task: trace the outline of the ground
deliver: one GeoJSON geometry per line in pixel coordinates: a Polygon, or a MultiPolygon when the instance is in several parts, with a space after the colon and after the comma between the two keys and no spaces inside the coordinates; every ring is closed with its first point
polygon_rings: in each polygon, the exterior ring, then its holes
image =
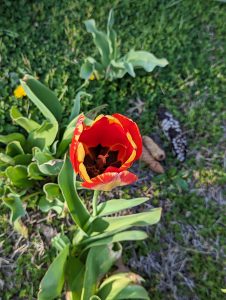
{"type": "MultiPolygon", "coordinates": [[[[140,179],[132,188],[125,188],[121,191],[115,190],[114,195],[150,195],[150,200],[148,206],[163,207],[163,213],[160,223],[148,229],[149,239],[143,242],[125,244],[124,259],[131,269],[142,275],[146,280],[146,286],[152,299],[204,299],[219,300],[225,298],[220,289],[226,287],[224,279],[225,237],[225,224],[223,218],[226,202],[225,177],[226,159],[225,153],[226,123],[225,99],[226,89],[225,65],[226,27],[226,4],[219,1],[194,1],[190,0],[178,1],[143,0],[139,1],[78,1],[74,0],[54,1],[1,0],[0,39],[0,133],[14,132],[15,128],[9,117],[9,108],[16,104],[23,111],[35,115],[37,110],[26,100],[16,100],[13,95],[13,90],[18,84],[18,79],[25,73],[33,74],[55,91],[64,106],[65,118],[69,115],[73,99],[82,81],[79,77],[79,67],[86,56],[96,54],[90,35],[86,32],[83,21],[92,17],[103,30],[105,26],[109,10],[115,6],[115,28],[121,41],[120,46],[123,54],[131,48],[150,51],[158,57],[166,57],[170,64],[162,69],[156,68],[153,73],[138,72],[135,79],[128,76],[114,82],[92,81],[86,90],[93,95],[92,101],[82,102],[82,110],[86,111],[98,105],[108,103],[105,113],[119,112],[130,115],[137,121],[143,134],[158,136],[167,154],[165,165],[166,173],[162,175],[153,174],[142,164],[133,166],[140,179]],[[188,139],[188,157],[182,165],[174,158],[169,144],[161,132],[156,115],[159,105],[165,106],[180,122],[188,139]],[[132,109],[139,103],[138,98],[144,103],[141,113],[132,109]]],[[[61,220],[57,220],[53,213],[47,216],[32,208],[37,198],[28,204],[29,219],[25,220],[28,224],[30,235],[28,240],[24,240],[14,233],[9,223],[8,210],[1,203],[0,226],[0,299],[36,299],[39,282],[55,254],[54,250],[50,246],[50,239],[57,232],[61,231],[61,220]]]]}

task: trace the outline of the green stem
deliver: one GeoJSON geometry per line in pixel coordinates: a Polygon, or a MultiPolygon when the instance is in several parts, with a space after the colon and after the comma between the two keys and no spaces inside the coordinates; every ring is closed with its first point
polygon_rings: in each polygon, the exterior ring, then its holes
{"type": "Polygon", "coordinates": [[[93,210],[93,217],[96,217],[97,215],[97,207],[99,192],[98,190],[95,190],[93,196],[92,204],[93,210]]]}

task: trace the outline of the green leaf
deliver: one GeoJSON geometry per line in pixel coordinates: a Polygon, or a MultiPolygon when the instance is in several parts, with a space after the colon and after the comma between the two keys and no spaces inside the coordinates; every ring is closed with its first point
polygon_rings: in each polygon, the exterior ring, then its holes
{"type": "Polygon", "coordinates": [[[48,183],[44,185],[43,188],[44,191],[46,196],[46,199],[51,202],[52,201],[56,199],[63,201],[63,199],[59,185],[55,183],[48,183]]]}
{"type": "Polygon", "coordinates": [[[83,287],[83,283],[85,271],[85,265],[76,257],[69,256],[69,258],[67,262],[66,271],[66,280],[67,290],[67,294],[71,294],[69,299],[76,300],[81,300],[81,295],[83,287]]]}
{"type": "Polygon", "coordinates": [[[164,58],[160,59],[156,58],[153,54],[146,51],[140,51],[130,50],[128,54],[125,57],[125,61],[132,64],[134,68],[142,68],[148,72],[151,72],[156,66],[165,67],[167,64],[168,66],[168,61],[165,59],[164,58]]]}
{"type": "Polygon", "coordinates": [[[7,144],[11,142],[16,141],[20,142],[21,145],[24,145],[25,141],[25,138],[23,134],[17,133],[13,133],[9,134],[4,136],[5,135],[0,135],[0,142],[7,145],[7,144]]]}
{"type": "Polygon", "coordinates": [[[112,59],[116,59],[118,55],[117,42],[117,35],[115,31],[113,30],[114,20],[114,12],[112,8],[109,13],[107,25],[107,35],[111,43],[112,52],[111,57],[112,59]]]}
{"type": "Polygon", "coordinates": [[[24,151],[22,147],[21,146],[20,142],[16,141],[15,141],[8,143],[6,147],[6,155],[8,155],[12,157],[16,156],[17,155],[24,154],[24,151]]]}
{"type": "Polygon", "coordinates": [[[87,32],[91,33],[93,37],[94,41],[95,44],[101,56],[101,60],[102,64],[106,67],[109,65],[110,61],[110,56],[111,56],[113,52],[112,49],[111,42],[107,35],[101,31],[97,30],[96,26],[95,21],[94,19],[91,19],[84,22],[86,27],[87,32]]]}
{"type": "Polygon", "coordinates": [[[49,145],[54,141],[57,135],[58,131],[58,124],[57,120],[61,120],[61,113],[62,109],[60,104],[54,93],[32,77],[27,75],[25,81],[21,79],[21,83],[26,93],[29,98],[38,108],[47,120],[49,122],[44,122],[39,129],[36,129],[32,135],[31,131],[30,141],[34,141],[35,137],[41,135],[43,139],[46,137],[45,132],[48,126],[49,137],[47,141],[49,145]],[[50,125],[53,126],[50,131],[50,125]]]}
{"type": "Polygon", "coordinates": [[[10,115],[13,121],[19,125],[27,131],[28,133],[34,130],[39,128],[40,126],[39,124],[31,119],[24,117],[23,116],[19,111],[16,106],[13,106],[10,111],[10,115]]]}
{"type": "Polygon", "coordinates": [[[13,158],[15,162],[16,166],[17,164],[21,165],[25,165],[26,166],[30,164],[32,159],[32,154],[27,153],[25,154],[21,154],[17,155],[13,158]]]}
{"type": "Polygon", "coordinates": [[[3,202],[10,208],[11,212],[10,218],[10,222],[13,223],[17,220],[24,216],[25,216],[26,212],[23,207],[21,199],[16,195],[10,194],[10,196],[8,197],[3,197],[3,202]]]}
{"type": "Polygon", "coordinates": [[[69,245],[66,245],[66,246],[55,259],[47,271],[40,284],[40,289],[38,295],[38,300],[51,300],[61,295],[61,292],[64,284],[65,278],[65,267],[67,259],[69,252],[69,245]]]}
{"type": "Polygon", "coordinates": [[[33,162],[29,164],[28,167],[28,177],[31,179],[37,180],[41,180],[45,179],[42,175],[42,173],[40,171],[36,162],[33,162]]]}
{"type": "Polygon", "coordinates": [[[0,153],[0,161],[7,165],[14,165],[15,163],[14,159],[10,156],[4,153],[0,153]]]}
{"type": "Polygon", "coordinates": [[[122,210],[134,207],[143,203],[149,200],[149,198],[145,197],[141,198],[127,199],[115,199],[107,201],[101,203],[97,206],[98,216],[103,216],[115,213],[122,210]]]}
{"type": "Polygon", "coordinates": [[[55,176],[53,175],[58,175],[63,165],[63,160],[59,159],[52,159],[42,164],[38,164],[38,167],[41,172],[46,175],[55,176]]]}
{"type": "Polygon", "coordinates": [[[83,288],[81,300],[89,300],[91,296],[96,294],[97,288],[98,285],[101,280],[110,269],[114,263],[121,255],[121,248],[115,250],[113,247],[115,245],[111,244],[109,245],[99,246],[91,248],[89,252],[87,257],[85,269],[84,286],[83,288]]]}
{"type": "Polygon", "coordinates": [[[80,77],[83,79],[88,80],[93,72],[95,71],[96,67],[96,60],[91,57],[87,57],[84,61],[84,62],[81,67],[80,72],[80,77]]]}
{"type": "Polygon", "coordinates": [[[58,129],[58,125],[51,123],[48,121],[44,121],[40,127],[29,133],[28,139],[29,147],[31,148],[35,146],[41,148],[39,149],[43,149],[46,147],[51,146],[54,141],[56,137],[57,132],[56,129],[56,125],[58,129]]]}
{"type": "Polygon", "coordinates": [[[41,112],[46,118],[46,119],[51,121],[53,116],[55,120],[56,118],[59,122],[60,121],[62,116],[62,108],[60,103],[54,92],[44,85],[39,81],[32,77],[33,76],[26,75],[24,80],[20,81],[27,95],[34,104],[38,107],[41,112]]]}
{"type": "Polygon", "coordinates": [[[150,300],[150,299],[147,292],[142,286],[138,285],[129,285],[120,292],[114,300],[134,299],[139,299],[150,300]]]}
{"type": "Polygon", "coordinates": [[[72,218],[77,225],[78,225],[82,230],[90,218],[90,215],[88,211],[80,198],[77,193],[76,188],[76,182],[75,177],[76,179],[75,173],[72,167],[71,163],[67,157],[65,155],[65,159],[64,164],[62,168],[58,177],[58,182],[64,198],[66,202],[72,217],[72,218]]]}
{"type": "Polygon", "coordinates": [[[40,210],[43,212],[47,212],[51,210],[53,210],[58,214],[60,215],[63,211],[64,207],[64,203],[61,201],[57,199],[56,199],[52,201],[51,202],[44,197],[41,197],[41,198],[38,205],[40,210]]]}
{"type": "Polygon", "coordinates": [[[25,166],[21,165],[16,165],[18,166],[9,166],[6,170],[6,174],[7,176],[10,180],[12,184],[18,187],[23,188],[27,188],[31,187],[34,183],[33,181],[28,179],[28,174],[27,169],[25,166]]]}
{"type": "Polygon", "coordinates": [[[98,291],[98,295],[99,295],[101,299],[110,300],[114,300],[121,291],[129,285],[130,282],[131,284],[131,279],[129,278],[124,277],[114,281],[110,282],[101,289],[98,291]]]}
{"type": "Polygon", "coordinates": [[[134,230],[130,230],[132,231],[126,231],[114,234],[111,236],[110,236],[103,238],[98,239],[98,235],[95,241],[94,237],[93,239],[92,236],[90,239],[89,237],[85,239],[81,242],[81,245],[83,245],[83,251],[85,251],[89,248],[96,246],[110,244],[110,243],[128,241],[143,240],[147,238],[148,237],[146,233],[142,231],[134,230]],[[87,247],[84,248],[84,246],[85,246],[87,247]]]}
{"type": "Polygon", "coordinates": [[[152,225],[158,222],[159,222],[161,214],[161,208],[154,208],[156,209],[152,209],[149,211],[125,216],[115,217],[101,218],[97,218],[90,224],[88,233],[93,236],[98,235],[101,233],[107,233],[107,235],[111,234],[115,232],[119,232],[123,230],[125,230],[132,227],[133,226],[145,226],[152,225]]]}
{"type": "Polygon", "coordinates": [[[73,120],[73,119],[79,115],[80,111],[80,106],[81,98],[84,97],[92,98],[92,95],[87,93],[83,91],[79,91],[81,92],[78,92],[74,100],[74,103],[72,109],[71,114],[69,118],[69,121],[73,120]]]}

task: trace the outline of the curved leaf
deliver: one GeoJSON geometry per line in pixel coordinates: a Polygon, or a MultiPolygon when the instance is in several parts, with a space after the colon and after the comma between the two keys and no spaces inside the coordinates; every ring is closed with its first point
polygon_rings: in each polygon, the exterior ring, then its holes
{"type": "Polygon", "coordinates": [[[24,216],[25,216],[26,212],[24,208],[23,207],[21,199],[18,196],[10,194],[10,196],[8,197],[3,197],[3,202],[10,208],[11,212],[10,218],[10,222],[13,223],[17,220],[24,216]]]}
{"type": "Polygon", "coordinates": [[[6,155],[8,155],[12,157],[16,156],[17,155],[24,154],[24,151],[19,141],[14,141],[9,143],[8,143],[6,147],[6,155]]]}
{"type": "Polygon", "coordinates": [[[9,166],[6,170],[5,172],[7,176],[10,180],[12,184],[18,187],[23,188],[27,188],[31,187],[34,183],[34,181],[28,179],[28,176],[27,167],[26,167],[22,165],[19,165],[15,166],[9,166]]]}
{"type": "Polygon", "coordinates": [[[61,295],[61,292],[64,284],[65,278],[65,268],[66,262],[69,252],[69,245],[66,245],[65,247],[55,259],[47,271],[40,284],[40,290],[38,294],[38,300],[51,300],[61,295]]]}
{"type": "Polygon", "coordinates": [[[121,249],[120,247],[117,251],[113,249],[113,244],[108,245],[100,246],[99,246],[91,248],[89,252],[87,257],[85,269],[84,284],[82,293],[81,300],[89,300],[91,296],[95,295],[97,290],[97,287],[99,283],[104,276],[109,270],[113,264],[121,255],[121,249]]]}
{"type": "Polygon", "coordinates": [[[94,19],[91,19],[84,22],[86,27],[87,32],[91,33],[93,37],[94,41],[95,44],[98,49],[99,53],[100,52],[102,64],[106,67],[109,65],[110,61],[110,57],[113,51],[112,50],[111,42],[107,35],[101,31],[97,30],[96,26],[95,21],[94,19]]]}
{"type": "Polygon", "coordinates": [[[122,231],[132,227],[133,226],[145,226],[152,225],[158,222],[159,222],[161,214],[161,208],[154,208],[156,209],[151,209],[150,211],[124,216],[117,217],[97,218],[90,224],[88,233],[93,236],[98,235],[101,233],[106,233],[104,234],[111,235],[113,231],[113,233],[122,231]]]}
{"type": "Polygon", "coordinates": [[[41,112],[46,118],[48,120],[52,120],[52,117],[57,120],[60,121],[62,116],[62,108],[60,103],[54,92],[44,85],[42,83],[31,76],[30,75],[26,75],[22,81],[21,79],[21,83],[27,95],[34,104],[38,107],[41,112]]]}
{"type": "Polygon", "coordinates": [[[31,119],[24,117],[23,116],[17,108],[16,106],[13,106],[10,111],[10,115],[13,121],[19,125],[27,131],[28,133],[40,127],[40,125],[36,122],[31,119]]]}
{"type": "Polygon", "coordinates": [[[149,198],[145,197],[141,198],[127,199],[115,199],[107,201],[101,203],[97,206],[98,216],[103,216],[112,214],[120,211],[126,209],[134,207],[139,205],[149,200],[149,198]]]}
{"type": "Polygon", "coordinates": [[[9,143],[15,141],[19,141],[21,144],[22,146],[25,142],[25,138],[23,134],[19,133],[10,133],[12,134],[4,135],[0,135],[0,142],[7,145],[9,143]]]}
{"type": "Polygon", "coordinates": [[[62,168],[58,177],[58,183],[62,192],[64,198],[66,202],[72,217],[72,218],[77,225],[82,229],[84,229],[84,227],[90,218],[90,215],[88,211],[80,198],[77,193],[76,188],[76,182],[75,177],[76,179],[75,173],[72,167],[70,160],[65,156],[65,160],[62,168]]]}
{"type": "Polygon", "coordinates": [[[165,59],[164,58],[160,59],[156,58],[153,54],[146,51],[140,51],[130,50],[128,54],[125,57],[125,61],[129,63],[131,63],[134,68],[142,68],[148,72],[151,72],[156,66],[165,67],[167,64],[168,66],[168,61],[165,59]]]}
{"type": "Polygon", "coordinates": [[[142,231],[134,230],[130,230],[132,231],[126,231],[114,234],[112,236],[108,236],[108,237],[98,239],[98,236],[96,240],[95,241],[92,237],[90,238],[86,238],[83,242],[82,240],[81,245],[87,246],[82,250],[85,251],[89,248],[96,246],[109,244],[110,243],[128,241],[143,240],[147,238],[148,237],[146,233],[142,231]]]}
{"type": "Polygon", "coordinates": [[[134,299],[138,300],[137,299],[151,300],[150,299],[147,292],[142,286],[138,285],[130,285],[125,288],[118,294],[114,300],[134,299]]]}

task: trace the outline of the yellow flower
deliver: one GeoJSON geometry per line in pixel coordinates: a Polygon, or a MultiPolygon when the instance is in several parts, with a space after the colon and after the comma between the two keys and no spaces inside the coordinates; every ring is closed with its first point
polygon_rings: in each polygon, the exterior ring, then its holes
{"type": "Polygon", "coordinates": [[[89,78],[89,80],[95,80],[96,77],[95,77],[94,73],[92,73],[89,78]]]}
{"type": "Polygon", "coordinates": [[[23,85],[19,85],[14,91],[14,96],[17,98],[23,98],[21,97],[26,96],[26,93],[23,87],[21,86],[23,85]]]}

